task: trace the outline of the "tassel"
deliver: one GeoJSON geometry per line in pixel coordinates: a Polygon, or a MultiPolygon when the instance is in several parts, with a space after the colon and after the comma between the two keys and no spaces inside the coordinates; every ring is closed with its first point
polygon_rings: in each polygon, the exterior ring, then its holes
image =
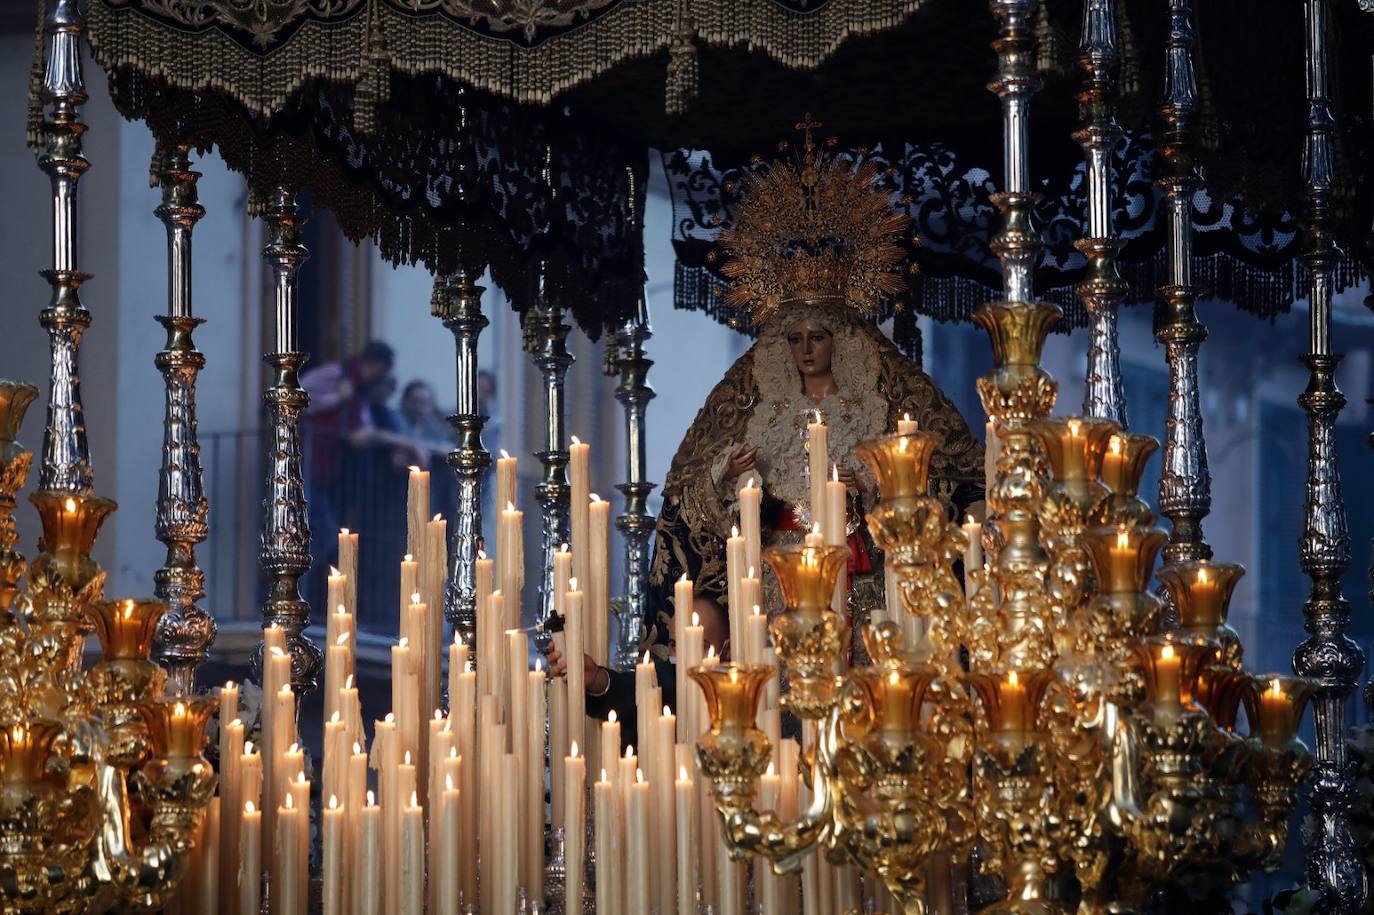
{"type": "Polygon", "coordinates": [[[380,18],[380,4],[375,0],[370,0],[365,51],[355,92],[353,116],[353,127],[360,135],[369,136],[376,134],[380,108],[389,100],[390,82],[390,63],[380,18]]]}
{"type": "Polygon", "coordinates": [[[694,41],[695,34],[691,19],[680,14],[678,26],[669,50],[670,57],[667,70],[665,100],[665,112],[671,115],[685,114],[698,91],[698,66],[697,51],[694,41]]]}
{"type": "Polygon", "coordinates": [[[1140,92],[1140,79],[1139,58],[1125,3],[1119,2],[1115,6],[1116,12],[1120,66],[1118,82],[1118,90],[1121,98],[1132,98],[1140,92]]]}
{"type": "Polygon", "coordinates": [[[45,0],[35,0],[37,8],[35,34],[35,46],[30,73],[25,138],[30,150],[36,155],[41,153],[43,142],[43,111],[44,103],[43,92],[45,37],[45,0]]]}
{"type": "Polygon", "coordinates": [[[1039,6],[1035,31],[1037,46],[1037,70],[1043,75],[1061,75],[1065,70],[1061,37],[1050,19],[1046,4],[1042,2],[1039,6]]]}

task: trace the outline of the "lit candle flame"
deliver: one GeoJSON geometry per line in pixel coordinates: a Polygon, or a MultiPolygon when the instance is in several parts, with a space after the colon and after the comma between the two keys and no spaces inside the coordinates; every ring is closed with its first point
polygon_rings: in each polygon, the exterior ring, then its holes
{"type": "Polygon", "coordinates": [[[1019,686],[1019,677],[1017,671],[1013,669],[1014,670],[1009,671],[1007,681],[1009,686],[1014,687],[1019,686]]]}
{"type": "Polygon", "coordinates": [[[1128,549],[1130,545],[1129,540],[1129,533],[1124,529],[1117,532],[1116,544],[1117,548],[1123,550],[1128,549]]]}
{"type": "Polygon", "coordinates": [[[412,764],[411,761],[412,758],[409,749],[404,752],[403,764],[408,766],[412,764]]]}
{"type": "Polygon", "coordinates": [[[412,592],[411,597],[411,605],[417,605],[421,603],[420,595],[419,592],[412,592]]]}
{"type": "Polygon", "coordinates": [[[729,667],[728,675],[732,684],[737,684],[739,679],[738,674],[738,670],[733,666],[729,667]]]}
{"type": "Polygon", "coordinates": [[[771,776],[775,775],[775,770],[774,763],[770,760],[767,767],[766,774],[767,776],[771,776]]]}
{"type": "Polygon", "coordinates": [[[665,704],[662,708],[662,717],[670,717],[672,713],[670,707],[665,704]]]}
{"type": "Polygon", "coordinates": [[[599,495],[595,493],[590,493],[589,498],[590,502],[599,503],[603,501],[599,495]]]}
{"type": "Polygon", "coordinates": [[[612,724],[616,723],[618,719],[617,713],[613,708],[608,714],[607,722],[612,724]]]}
{"type": "Polygon", "coordinates": [[[375,792],[369,789],[366,793],[366,805],[370,807],[376,806],[376,801],[375,792]]]}
{"type": "Polygon", "coordinates": [[[837,464],[832,464],[832,482],[839,482],[838,469],[837,464]]]}
{"type": "Polygon", "coordinates": [[[337,710],[332,713],[330,720],[331,723],[336,723],[340,722],[340,716],[337,710]]]}
{"type": "Polygon", "coordinates": [[[363,751],[361,745],[358,741],[353,741],[353,755],[360,755],[363,751]]]}
{"type": "Polygon", "coordinates": [[[332,811],[338,809],[338,800],[336,795],[332,794],[331,793],[329,801],[329,807],[332,811]]]}
{"type": "Polygon", "coordinates": [[[1162,649],[1160,655],[1160,660],[1173,660],[1175,656],[1174,647],[1169,644],[1165,644],[1162,649]]]}
{"type": "Polygon", "coordinates": [[[888,677],[890,685],[895,686],[899,685],[900,681],[900,674],[895,670],[890,672],[889,677],[888,677]]]}
{"type": "Polygon", "coordinates": [[[569,545],[566,541],[560,545],[559,553],[567,553],[569,550],[569,545]]]}
{"type": "Polygon", "coordinates": [[[405,553],[403,557],[403,562],[414,562],[413,555],[409,553],[405,553]]]}
{"type": "Polygon", "coordinates": [[[421,468],[417,465],[409,465],[408,468],[411,474],[417,474],[421,472],[421,468]]]}
{"type": "Polygon", "coordinates": [[[454,786],[451,774],[445,774],[445,780],[446,790],[452,791],[454,788],[454,786]]]}
{"type": "Polygon", "coordinates": [[[349,640],[349,634],[346,632],[340,633],[336,640],[336,645],[346,646],[349,640]]]}
{"type": "Polygon", "coordinates": [[[636,782],[641,784],[645,781],[642,769],[636,768],[636,782]]]}
{"type": "Polygon", "coordinates": [[[409,642],[408,637],[403,636],[399,640],[397,647],[404,648],[408,648],[409,642]]]}
{"type": "Polygon", "coordinates": [[[350,674],[347,675],[344,686],[345,689],[354,689],[354,674],[350,674]]]}
{"type": "Polygon", "coordinates": [[[578,580],[575,576],[569,578],[568,585],[568,591],[578,591],[578,580]]]}
{"type": "Polygon", "coordinates": [[[1080,421],[1076,419],[1070,419],[1067,424],[1069,432],[1071,437],[1077,437],[1079,433],[1081,425],[1080,421]]]}
{"type": "Polygon", "coordinates": [[[254,751],[254,746],[251,740],[245,740],[243,755],[248,756],[252,755],[254,751]]]}
{"type": "Polygon", "coordinates": [[[284,806],[288,809],[294,808],[294,804],[292,796],[288,793],[285,799],[284,806]]]}
{"type": "Polygon", "coordinates": [[[574,758],[578,757],[579,751],[579,746],[576,740],[572,740],[570,747],[570,756],[574,758]]]}
{"type": "Polygon", "coordinates": [[[1204,566],[1203,568],[1199,568],[1197,578],[1197,583],[1201,584],[1205,584],[1209,583],[1209,578],[1207,569],[1204,566]]]}
{"type": "Polygon", "coordinates": [[[691,618],[691,625],[694,627],[700,627],[700,620],[699,613],[693,610],[691,618]]]}
{"type": "Polygon", "coordinates": [[[329,565],[329,577],[334,578],[340,577],[340,570],[332,565],[329,565]]]}
{"type": "Polygon", "coordinates": [[[76,503],[74,499],[69,496],[65,501],[65,510],[70,513],[76,511],[76,503]]]}
{"type": "Polygon", "coordinates": [[[679,766],[679,770],[678,779],[682,781],[688,780],[688,775],[687,770],[685,766],[679,766]]]}
{"type": "Polygon", "coordinates": [[[739,529],[737,525],[732,525],[731,530],[731,538],[737,538],[740,536],[739,529]]]}
{"type": "Polygon", "coordinates": [[[630,743],[625,750],[624,757],[627,761],[635,758],[634,745],[630,743]]]}
{"type": "Polygon", "coordinates": [[[1120,438],[1114,435],[1109,441],[1109,445],[1111,453],[1119,456],[1122,452],[1122,442],[1120,438]]]}
{"type": "Polygon", "coordinates": [[[244,811],[247,814],[251,814],[255,812],[256,808],[252,800],[245,802],[244,811]]]}
{"type": "Polygon", "coordinates": [[[571,441],[574,446],[581,445],[582,443],[577,435],[573,435],[571,438],[571,441]]]}
{"type": "Polygon", "coordinates": [[[1276,698],[1281,698],[1283,695],[1281,680],[1277,677],[1275,677],[1270,680],[1269,690],[1268,691],[1270,695],[1276,698]]]}
{"type": "Polygon", "coordinates": [[[500,451],[500,458],[504,460],[509,460],[511,457],[506,449],[502,448],[500,451]]]}

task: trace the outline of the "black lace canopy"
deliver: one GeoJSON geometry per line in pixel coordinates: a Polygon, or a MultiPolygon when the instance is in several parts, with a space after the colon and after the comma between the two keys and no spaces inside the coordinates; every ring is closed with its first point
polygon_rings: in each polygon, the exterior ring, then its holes
{"type": "MultiPolygon", "coordinates": [[[[918,312],[958,320],[995,293],[1000,276],[987,244],[997,218],[989,199],[1001,177],[998,103],[984,87],[996,64],[989,46],[996,26],[985,4],[958,0],[277,0],[91,0],[87,27],[96,61],[107,69],[119,110],[148,123],[160,140],[213,149],[260,190],[283,183],[331,211],[350,239],[375,238],[384,257],[444,271],[488,269],[520,310],[542,295],[558,300],[591,335],[632,315],[643,281],[642,204],[650,157],[660,155],[672,190],[677,302],[748,330],[723,304],[710,256],[716,231],[732,217],[731,176],[755,155],[769,156],[808,110],[846,147],[882,158],[895,197],[912,216],[911,277],[897,332],[918,312]]],[[[1194,200],[1199,284],[1259,315],[1290,306],[1302,274],[1295,261],[1301,200],[1300,159],[1304,126],[1301,7],[1284,0],[1212,0],[1197,5],[1200,144],[1206,184],[1194,200]]],[[[1036,287],[1081,320],[1071,289],[1082,263],[1071,243],[1083,235],[1082,151],[1072,139],[1081,74],[1074,64],[1082,0],[1046,0],[1036,27],[1044,86],[1032,102],[1032,169],[1043,197],[1035,213],[1046,245],[1036,287]]],[[[1167,10],[1152,0],[1121,0],[1119,117],[1128,134],[1116,152],[1115,223],[1126,240],[1121,265],[1137,299],[1151,298],[1162,244],[1152,140],[1167,10]]],[[[1358,277],[1370,224],[1370,32],[1374,19],[1342,3],[1332,8],[1338,138],[1337,232],[1350,259],[1338,271],[1344,284],[1358,277]]]]}

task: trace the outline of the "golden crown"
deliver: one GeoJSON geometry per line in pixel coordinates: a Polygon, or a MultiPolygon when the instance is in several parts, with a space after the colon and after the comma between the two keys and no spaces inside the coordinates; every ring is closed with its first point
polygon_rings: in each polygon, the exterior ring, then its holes
{"type": "Polygon", "coordinates": [[[757,160],[740,181],[740,201],[734,225],[722,231],[717,242],[725,258],[721,271],[733,283],[725,299],[731,307],[751,311],[755,325],[763,322],[784,302],[806,298],[837,298],[864,314],[876,314],[884,300],[906,289],[901,270],[904,252],[897,242],[909,219],[892,208],[889,193],[879,185],[880,168],[871,160],[843,161],[815,146],[812,131],[822,125],[808,115],[795,127],[804,133],[803,147],[792,159],[765,163],[757,160]]]}

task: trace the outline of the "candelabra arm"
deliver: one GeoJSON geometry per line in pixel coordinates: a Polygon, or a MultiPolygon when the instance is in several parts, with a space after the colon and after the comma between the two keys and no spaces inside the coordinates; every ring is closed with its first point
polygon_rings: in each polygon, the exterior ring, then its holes
{"type": "Polygon", "coordinates": [[[482,287],[474,284],[470,276],[462,275],[436,278],[431,310],[454,335],[456,348],[457,408],[449,420],[455,432],[455,448],[448,454],[447,461],[454,472],[457,484],[456,513],[450,528],[449,557],[449,575],[445,591],[444,616],[473,653],[476,649],[476,588],[475,571],[477,554],[482,542],[482,485],[492,460],[480,438],[486,418],[479,413],[477,344],[480,333],[490,323],[481,310],[482,287]]]}
{"type": "Polygon", "coordinates": [[[141,770],[131,777],[140,790],[147,789],[151,792],[151,819],[147,830],[138,841],[129,821],[130,802],[125,773],[112,765],[100,765],[97,777],[97,801],[104,826],[99,835],[94,867],[98,879],[112,881],[121,898],[149,910],[162,909],[177,893],[194,849],[196,831],[218,780],[206,762],[172,793],[156,790],[141,770]]]}
{"type": "Polygon", "coordinates": [[[1139,782],[1139,751],[1135,735],[1127,722],[1119,720],[1110,745],[1111,795],[1105,812],[1107,821],[1118,834],[1125,835],[1142,824],[1143,816],[1140,808],[1141,794],[1139,782]]]}
{"type": "Polygon", "coordinates": [[[723,832],[732,858],[739,860],[750,854],[757,854],[767,859],[776,874],[781,875],[798,871],[809,854],[830,843],[836,834],[835,805],[832,785],[836,776],[833,749],[839,745],[839,709],[835,708],[823,722],[810,772],[812,802],[792,823],[785,823],[771,811],[760,813],[736,799],[725,800],[717,793],[717,807],[722,820],[723,832]]]}
{"type": "Polygon", "coordinates": [[[79,287],[89,276],[77,268],[77,182],[90,166],[82,151],[82,139],[87,127],[80,119],[80,108],[88,98],[82,74],[80,42],[85,20],[75,0],[57,0],[46,23],[47,45],[42,92],[49,109],[42,126],[44,146],[37,163],[51,180],[53,223],[53,267],[41,273],[53,289],[50,302],[40,315],[40,323],[48,333],[51,357],[46,422],[38,489],[90,493],[94,487],[78,374],[78,349],[92,317],[79,298],[79,287]]]}
{"type": "MultiPolygon", "coordinates": [[[[293,194],[280,187],[265,201],[255,201],[255,209],[269,224],[269,243],[263,252],[275,275],[275,350],[263,358],[273,371],[274,382],[263,394],[270,426],[267,481],[259,560],[269,579],[269,595],[261,610],[264,626],[275,624],[285,630],[287,650],[291,657],[291,686],[299,693],[315,688],[322,666],[322,651],[303,634],[309,623],[310,606],[300,597],[299,581],[309,568],[311,539],[304,488],[301,420],[310,398],[300,385],[299,369],[309,356],[298,351],[297,322],[297,274],[308,253],[300,240],[301,219],[293,194]]],[[[251,658],[253,671],[261,677],[263,645],[260,641],[251,658]]]]}
{"type": "Polygon", "coordinates": [[[541,507],[540,579],[538,621],[543,622],[552,615],[554,604],[554,554],[569,538],[570,489],[567,474],[569,457],[566,443],[564,389],[567,372],[573,361],[565,342],[571,327],[564,323],[561,307],[544,298],[539,306],[527,314],[525,325],[525,348],[532,356],[543,377],[545,396],[545,422],[543,450],[535,454],[543,468],[543,477],[534,491],[541,507]]]}
{"type": "Polygon", "coordinates": [[[204,574],[196,562],[195,547],[207,537],[207,501],[204,493],[196,414],[196,380],[206,361],[192,340],[193,329],[203,321],[191,315],[191,232],[205,210],[198,204],[196,184],[200,174],[190,169],[187,145],[178,145],[156,151],[152,170],[162,187],[162,202],[154,212],[166,226],[168,241],[168,315],[157,317],[167,331],[166,346],[154,359],[165,385],[164,435],[154,532],[167,549],[164,565],[154,574],[156,596],[171,607],[158,626],[156,658],[169,672],[169,686],[178,694],[194,693],[196,669],[206,659],[217,628],[211,616],[195,603],[204,596],[204,574]]]}
{"type": "Polygon", "coordinates": [[[644,345],[651,335],[645,302],[641,299],[640,313],[616,334],[614,342],[617,354],[614,365],[620,376],[615,396],[624,407],[627,436],[627,481],[617,487],[625,497],[625,511],[616,519],[616,527],[623,535],[625,556],[624,603],[620,623],[617,657],[619,664],[627,669],[632,667],[638,655],[644,630],[649,576],[649,543],[655,522],[647,507],[647,500],[656,485],[646,481],[646,449],[645,422],[648,403],[655,397],[655,392],[646,382],[647,373],[653,362],[645,357],[644,345]]]}

